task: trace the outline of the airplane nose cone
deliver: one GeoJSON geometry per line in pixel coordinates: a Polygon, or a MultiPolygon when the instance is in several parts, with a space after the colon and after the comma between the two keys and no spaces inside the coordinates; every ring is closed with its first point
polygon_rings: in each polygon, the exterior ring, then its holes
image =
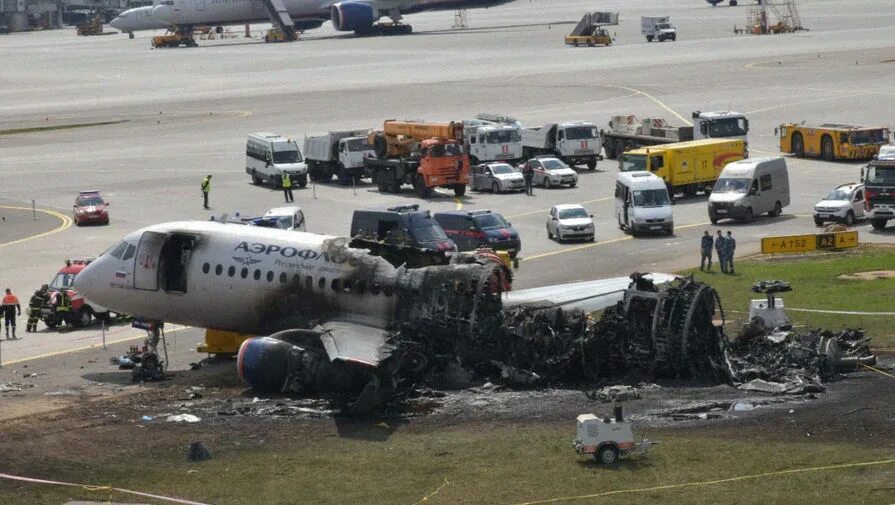
{"type": "Polygon", "coordinates": [[[80,272],[77,275],[74,280],[73,289],[77,292],[89,298],[95,298],[98,278],[97,280],[97,264],[102,260],[97,260],[90,264],[80,272]]]}
{"type": "Polygon", "coordinates": [[[112,20],[109,23],[110,26],[121,31],[126,31],[125,28],[125,21],[121,16],[117,16],[112,20]]]}

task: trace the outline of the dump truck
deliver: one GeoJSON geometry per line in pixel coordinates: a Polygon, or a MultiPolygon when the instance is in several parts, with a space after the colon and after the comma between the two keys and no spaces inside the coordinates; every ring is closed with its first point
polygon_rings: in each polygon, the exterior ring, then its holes
{"type": "Polygon", "coordinates": [[[367,140],[373,146],[374,156],[364,157],[364,166],[381,192],[397,193],[403,184],[411,184],[421,198],[428,198],[436,187],[451,188],[458,197],[465,195],[469,169],[469,160],[463,146],[463,126],[462,122],[434,123],[389,120],[384,122],[382,130],[372,131],[367,140]]]}
{"type": "Polygon", "coordinates": [[[588,13],[584,14],[582,18],[570,34],[564,37],[565,45],[580,46],[610,46],[612,43],[612,38],[604,26],[618,25],[618,13],[602,12],[588,13]]]}
{"type": "Polygon", "coordinates": [[[599,130],[606,158],[615,159],[626,151],[644,146],[657,145],[710,138],[736,138],[744,140],[748,148],[747,136],[749,128],[749,121],[743,114],[733,111],[713,111],[709,112],[695,111],[691,114],[694,126],[672,126],[664,118],[646,118],[640,119],[634,115],[616,115],[609,120],[609,130],[599,130]]]}
{"type": "Polygon", "coordinates": [[[738,139],[705,139],[646,147],[625,152],[619,159],[619,172],[648,171],[660,177],[665,181],[669,194],[673,200],[677,193],[682,193],[686,196],[692,196],[701,191],[706,194],[710,193],[721,172],[728,163],[746,158],[745,141],[738,139]]]}
{"type": "Polygon", "coordinates": [[[655,40],[659,42],[667,40],[676,41],[676,28],[671,23],[669,17],[665,16],[659,17],[647,17],[641,17],[641,32],[648,42],[655,40]]]}
{"type": "Polygon", "coordinates": [[[538,128],[522,128],[523,155],[526,160],[543,155],[555,156],[570,165],[585,164],[591,171],[596,169],[598,159],[601,159],[601,148],[600,135],[596,127],[591,122],[568,122],[552,123],[538,128]]]}
{"type": "Polygon", "coordinates": [[[880,148],[889,142],[890,132],[888,128],[879,126],[872,127],[825,123],[818,126],[810,126],[802,124],[786,123],[780,125],[774,130],[779,139],[780,152],[793,154],[798,157],[819,157],[827,161],[840,160],[868,160],[879,153],[880,148]]]}
{"type": "Polygon", "coordinates": [[[334,174],[343,185],[361,179],[365,173],[363,158],[373,154],[373,150],[367,139],[371,129],[358,129],[356,130],[330,131],[325,135],[306,137],[304,141],[304,153],[308,168],[309,177],[316,182],[330,182],[334,174]]]}

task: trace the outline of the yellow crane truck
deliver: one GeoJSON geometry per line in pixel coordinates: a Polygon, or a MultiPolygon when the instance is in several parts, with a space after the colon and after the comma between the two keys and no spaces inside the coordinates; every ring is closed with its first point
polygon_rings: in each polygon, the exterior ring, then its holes
{"type": "Polygon", "coordinates": [[[424,199],[431,196],[433,188],[440,187],[452,189],[458,198],[465,194],[469,171],[469,160],[463,146],[463,122],[433,123],[388,120],[384,122],[382,129],[369,133],[368,140],[376,155],[364,158],[364,166],[381,192],[397,193],[403,183],[413,185],[419,196],[424,199]]]}
{"type": "Polygon", "coordinates": [[[790,123],[785,123],[775,128],[775,135],[779,136],[780,152],[793,154],[798,157],[819,157],[827,161],[840,160],[868,160],[878,153],[881,146],[885,145],[889,142],[890,132],[886,127],[873,127],[855,126],[840,124],[822,124],[818,126],[809,126],[790,123]]]}
{"type": "Polygon", "coordinates": [[[700,140],[665,144],[640,148],[628,151],[619,157],[619,172],[648,171],[663,179],[668,187],[669,195],[673,198],[678,192],[690,197],[700,191],[709,194],[723,169],[728,163],[744,159],[746,155],[746,145],[742,139],[705,139],[700,140]]]}

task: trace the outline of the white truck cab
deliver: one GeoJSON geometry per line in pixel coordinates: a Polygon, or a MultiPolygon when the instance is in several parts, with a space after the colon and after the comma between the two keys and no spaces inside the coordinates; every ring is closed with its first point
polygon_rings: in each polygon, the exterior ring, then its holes
{"type": "Polygon", "coordinates": [[[330,182],[335,175],[342,183],[349,183],[353,177],[356,181],[365,174],[364,158],[375,154],[373,148],[368,142],[368,135],[371,129],[357,129],[353,130],[332,131],[323,135],[306,137],[304,141],[304,153],[307,160],[310,179],[319,182],[330,182]]]}
{"type": "Polygon", "coordinates": [[[748,149],[748,140],[749,122],[745,115],[741,113],[733,111],[721,111],[707,112],[695,111],[692,113],[693,125],[693,139],[697,140],[709,138],[730,138],[743,139],[748,149]]]}
{"type": "Polygon", "coordinates": [[[585,164],[591,170],[595,170],[602,146],[598,129],[591,122],[580,121],[576,122],[565,122],[548,124],[538,128],[522,128],[523,156],[527,159],[542,155],[553,155],[573,167],[580,164],[585,164]]]}
{"type": "Polygon", "coordinates": [[[638,171],[634,172],[623,172],[618,174],[615,192],[615,207],[619,229],[630,231],[633,236],[646,232],[663,232],[673,236],[674,230],[673,212],[666,184],[663,179],[647,171],[638,171]]]}
{"type": "Polygon", "coordinates": [[[503,161],[511,164],[523,159],[523,147],[520,127],[513,124],[500,124],[479,120],[466,120],[464,124],[464,140],[470,159],[470,164],[475,165],[486,162],[495,161],[503,161]]]}
{"type": "Polygon", "coordinates": [[[307,166],[296,141],[273,133],[262,132],[250,134],[247,139],[246,150],[246,173],[250,175],[254,184],[259,185],[265,183],[280,188],[283,174],[289,174],[294,184],[301,188],[307,187],[307,166]]]}
{"type": "Polygon", "coordinates": [[[676,28],[670,21],[669,17],[665,16],[657,17],[644,17],[641,17],[641,32],[648,42],[655,40],[659,42],[667,40],[676,41],[676,28]]]}

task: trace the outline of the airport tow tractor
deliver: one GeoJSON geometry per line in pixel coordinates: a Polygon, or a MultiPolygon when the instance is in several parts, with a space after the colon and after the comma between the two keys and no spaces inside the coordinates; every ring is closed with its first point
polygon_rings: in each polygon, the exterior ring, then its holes
{"type": "Polygon", "coordinates": [[[173,30],[169,30],[167,34],[151,37],[151,48],[167,48],[184,46],[185,47],[199,47],[193,36],[194,31],[192,27],[188,27],[176,26],[173,30]]]}
{"type": "Polygon", "coordinates": [[[565,44],[577,47],[581,45],[585,45],[590,47],[597,46],[610,46],[612,43],[612,38],[604,27],[612,25],[618,25],[618,13],[602,12],[595,12],[593,13],[585,13],[582,18],[571,33],[565,37],[565,44]]]}
{"type": "Polygon", "coordinates": [[[660,443],[643,438],[640,442],[635,442],[630,422],[624,419],[621,405],[615,404],[614,409],[614,417],[602,419],[593,414],[582,414],[577,417],[577,437],[573,444],[575,451],[579,454],[593,455],[596,462],[608,465],[616,463],[620,457],[626,457],[636,454],[646,454],[650,446],[660,443]]]}

